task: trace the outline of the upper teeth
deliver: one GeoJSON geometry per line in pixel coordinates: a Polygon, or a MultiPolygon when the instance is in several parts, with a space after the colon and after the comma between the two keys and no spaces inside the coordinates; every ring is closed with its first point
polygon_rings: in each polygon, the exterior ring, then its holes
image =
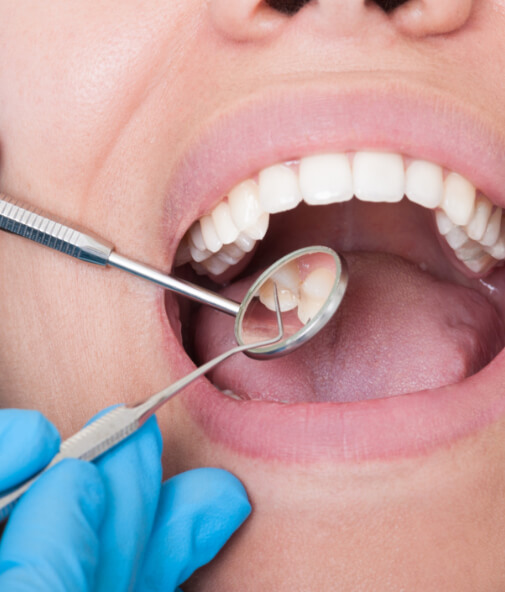
{"type": "Polygon", "coordinates": [[[499,260],[505,260],[505,225],[501,225],[502,209],[495,206],[467,180],[456,172],[450,172],[444,177],[443,168],[433,163],[421,160],[411,160],[407,167],[401,154],[361,151],[353,154],[335,153],[304,157],[297,163],[276,164],[260,171],[257,182],[251,178],[237,185],[216,205],[212,211],[195,222],[186,234],[177,252],[176,265],[191,262],[197,272],[219,275],[240,261],[267,232],[270,214],[294,209],[302,200],[311,205],[331,204],[349,200],[354,196],[360,200],[372,202],[398,202],[405,196],[412,202],[434,210],[438,229],[458,258],[473,272],[480,273],[490,268],[499,260]]]}

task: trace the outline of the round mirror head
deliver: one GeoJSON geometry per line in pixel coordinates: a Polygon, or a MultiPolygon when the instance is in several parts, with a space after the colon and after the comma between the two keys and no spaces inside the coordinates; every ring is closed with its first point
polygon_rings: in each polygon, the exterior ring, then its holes
{"type": "Polygon", "coordinates": [[[319,332],[330,320],[338,308],[346,291],[348,277],[345,263],[334,250],[323,246],[312,246],[295,251],[283,257],[261,274],[249,290],[242,302],[235,324],[235,335],[239,345],[253,344],[275,338],[279,333],[277,318],[275,288],[283,325],[283,337],[275,343],[245,351],[249,356],[262,359],[284,355],[301,346],[319,332]]]}

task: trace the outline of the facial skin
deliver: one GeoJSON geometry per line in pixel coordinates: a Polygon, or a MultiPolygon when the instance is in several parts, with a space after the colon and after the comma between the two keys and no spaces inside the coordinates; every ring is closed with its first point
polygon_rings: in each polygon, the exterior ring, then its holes
{"type": "MultiPolygon", "coordinates": [[[[114,242],[118,252],[168,271],[177,243],[200,211],[194,201],[203,197],[171,192],[172,180],[186,150],[216,119],[254,95],[267,94],[272,88],[347,84],[350,72],[360,79],[404,81],[447,92],[494,122],[497,134],[505,135],[505,4],[496,0],[412,0],[388,16],[375,5],[355,0],[324,0],[306,5],[294,18],[279,14],[256,0],[111,0],[69,4],[67,0],[0,0],[0,190],[90,229],[114,242]]],[[[197,466],[218,466],[231,470],[244,482],[254,506],[253,516],[217,560],[195,577],[186,589],[203,591],[318,590],[499,591],[505,589],[505,421],[500,421],[470,437],[415,458],[351,464],[324,461],[300,465],[252,459],[210,441],[192,419],[179,398],[158,414],[164,438],[166,476],[197,466]]],[[[100,409],[111,403],[135,401],[162,388],[192,368],[167,323],[162,291],[120,272],[93,268],[4,233],[0,237],[0,394],[2,407],[40,408],[67,436],[100,409]]]]}

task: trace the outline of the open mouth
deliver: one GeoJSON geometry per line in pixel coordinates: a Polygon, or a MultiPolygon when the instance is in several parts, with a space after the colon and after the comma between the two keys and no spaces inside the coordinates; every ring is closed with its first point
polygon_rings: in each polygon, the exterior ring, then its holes
{"type": "MultiPolygon", "coordinates": [[[[239,301],[260,269],[293,249],[317,243],[331,247],[346,257],[350,270],[349,290],[339,311],[328,327],[307,345],[291,355],[264,363],[240,355],[219,366],[209,378],[221,391],[241,401],[261,400],[286,404],[300,403],[353,402],[390,397],[456,384],[479,372],[495,358],[505,344],[505,325],[497,296],[505,253],[505,226],[502,211],[463,177],[436,164],[391,153],[361,151],[353,154],[322,154],[264,168],[256,177],[242,181],[217,203],[212,211],[195,221],[180,243],[176,257],[178,264],[190,264],[197,274],[209,276],[214,287],[239,301]]],[[[192,329],[185,338],[190,352],[199,365],[233,346],[233,319],[205,307],[186,316],[183,325],[192,329]]]]}
{"type": "MultiPolygon", "coordinates": [[[[216,368],[204,384],[184,398],[191,413],[208,436],[243,453],[292,460],[317,460],[326,456],[345,460],[416,454],[474,432],[493,421],[505,408],[501,390],[501,353],[505,344],[505,310],[501,296],[504,287],[505,227],[501,205],[479,185],[482,176],[469,177],[467,168],[448,169],[446,160],[419,158],[415,152],[390,151],[372,144],[370,149],[301,151],[302,157],[278,160],[227,188],[193,222],[189,221],[174,260],[181,271],[239,301],[257,274],[278,258],[295,249],[316,244],[331,247],[346,259],[349,269],[349,287],[340,308],[328,326],[308,344],[284,358],[263,362],[239,355],[216,368]]],[[[204,307],[181,316],[186,350],[197,365],[234,346],[233,318],[204,307]]]]}

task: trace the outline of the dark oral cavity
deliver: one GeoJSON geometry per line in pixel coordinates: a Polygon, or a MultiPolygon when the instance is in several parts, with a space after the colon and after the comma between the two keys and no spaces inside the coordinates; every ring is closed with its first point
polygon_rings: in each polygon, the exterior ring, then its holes
{"type": "MultiPolygon", "coordinates": [[[[355,401],[393,396],[456,383],[476,373],[493,359],[503,348],[505,332],[502,316],[490,300],[453,268],[441,250],[431,228],[428,212],[410,204],[376,205],[358,203],[320,208],[301,207],[279,218],[279,225],[273,225],[247,273],[253,272],[294,248],[310,244],[325,244],[345,255],[349,265],[349,288],[339,311],[330,324],[311,342],[289,356],[268,362],[252,360],[243,355],[236,356],[216,369],[210,378],[221,390],[230,390],[243,398],[287,402],[355,401]]],[[[202,308],[195,323],[194,354],[199,364],[234,346],[233,319],[207,308],[202,308]]],[[[223,290],[228,296],[239,299],[251,281],[241,278],[223,290]]]]}

